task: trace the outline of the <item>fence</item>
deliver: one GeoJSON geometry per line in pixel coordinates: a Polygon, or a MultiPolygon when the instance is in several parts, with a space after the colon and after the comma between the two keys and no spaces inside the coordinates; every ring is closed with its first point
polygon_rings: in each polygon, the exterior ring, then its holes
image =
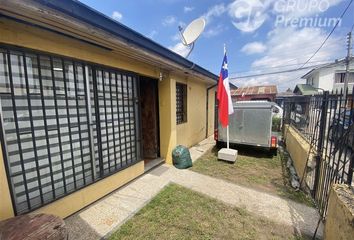
{"type": "Polygon", "coordinates": [[[326,216],[330,187],[332,183],[342,183],[352,185],[354,157],[354,107],[353,100],[354,90],[349,95],[347,90],[346,94],[340,93],[333,93],[325,92],[321,95],[309,96],[296,96],[285,101],[284,108],[284,123],[290,125],[298,131],[303,138],[307,140],[310,146],[306,167],[302,181],[307,185],[318,207],[323,218],[326,216]],[[315,163],[313,168],[309,167],[310,160],[315,163]],[[316,156],[311,160],[310,156],[316,156]]]}

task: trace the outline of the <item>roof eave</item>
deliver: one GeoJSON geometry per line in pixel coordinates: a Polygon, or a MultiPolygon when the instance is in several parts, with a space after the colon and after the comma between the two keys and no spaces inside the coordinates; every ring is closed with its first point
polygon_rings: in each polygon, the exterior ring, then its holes
{"type": "Polygon", "coordinates": [[[51,0],[34,0],[37,2],[47,7],[63,13],[82,21],[92,26],[108,32],[136,46],[165,58],[178,64],[185,68],[192,70],[215,81],[218,81],[218,76],[172,51],[162,46],[131,29],[119,23],[97,11],[85,5],[78,1],[64,0],[59,1],[51,0]]]}

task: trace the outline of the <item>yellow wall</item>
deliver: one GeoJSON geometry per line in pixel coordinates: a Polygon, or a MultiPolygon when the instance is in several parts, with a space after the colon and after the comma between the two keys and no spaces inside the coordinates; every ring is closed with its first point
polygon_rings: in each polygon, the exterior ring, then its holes
{"type": "Polygon", "coordinates": [[[215,99],[216,87],[215,87],[209,90],[208,112],[208,132],[207,136],[214,134],[214,130],[215,114],[215,99]]]}
{"type": "Polygon", "coordinates": [[[176,101],[175,97],[176,85],[176,81],[168,76],[161,81],[159,81],[158,89],[159,91],[159,105],[160,127],[160,153],[162,158],[165,158],[166,163],[172,164],[172,151],[176,144],[176,101]]]}
{"type": "Polygon", "coordinates": [[[334,239],[342,240],[347,239],[353,239],[354,235],[354,208],[352,204],[354,201],[354,195],[351,189],[346,185],[339,185],[335,184],[332,188],[330,192],[330,196],[329,200],[327,217],[326,219],[324,233],[324,238],[329,240],[334,239]]]}
{"type": "Polygon", "coordinates": [[[158,73],[156,68],[148,64],[137,61],[133,61],[112,51],[107,50],[67,37],[54,33],[25,25],[6,19],[0,17],[0,43],[4,43],[28,48],[74,58],[95,63],[131,71],[155,78],[158,78],[158,73]]]}
{"type": "Polygon", "coordinates": [[[309,144],[293,127],[285,126],[284,137],[286,141],[286,147],[293,161],[294,166],[300,179],[302,179],[304,171],[306,164],[307,158],[309,151],[310,146],[309,144]]]}
{"type": "Polygon", "coordinates": [[[115,174],[99,181],[80,190],[69,195],[54,202],[35,211],[35,213],[42,213],[53,214],[64,218],[78,211],[84,207],[103,197],[104,196],[140,175],[144,173],[144,162],[142,161],[115,174]]]}
{"type": "Polygon", "coordinates": [[[196,144],[205,138],[206,130],[206,84],[202,84],[193,80],[188,79],[184,79],[176,77],[176,82],[184,83],[187,84],[187,123],[177,124],[177,144],[187,146],[185,147],[190,147],[196,144]]]}
{"type": "Polygon", "coordinates": [[[11,217],[15,215],[14,214],[11,199],[11,195],[10,195],[6,172],[3,157],[2,150],[0,146],[0,220],[3,220],[11,217]]]}

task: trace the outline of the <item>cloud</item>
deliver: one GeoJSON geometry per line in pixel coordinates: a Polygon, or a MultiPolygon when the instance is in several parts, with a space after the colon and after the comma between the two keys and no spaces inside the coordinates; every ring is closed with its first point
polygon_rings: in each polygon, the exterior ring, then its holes
{"type": "Polygon", "coordinates": [[[152,30],[147,36],[148,38],[153,39],[154,39],[154,38],[158,33],[158,31],[154,30],[152,30]]]}
{"type": "Polygon", "coordinates": [[[190,12],[194,10],[194,7],[189,6],[185,6],[183,10],[184,10],[184,13],[186,13],[190,12]]]}
{"type": "Polygon", "coordinates": [[[224,31],[224,28],[222,24],[220,24],[215,27],[209,27],[203,34],[206,38],[210,38],[218,35],[224,31]]]}
{"type": "Polygon", "coordinates": [[[182,44],[182,43],[178,43],[173,46],[170,46],[169,49],[180,55],[184,57],[186,57],[189,52],[189,48],[182,44]]]}
{"type": "MultiPolygon", "coordinates": [[[[251,67],[251,71],[243,74],[244,75],[249,75],[273,72],[299,68],[305,62],[309,59],[318,48],[323,40],[328,34],[324,29],[312,28],[297,29],[288,27],[290,28],[278,28],[274,29],[268,33],[267,39],[263,44],[266,49],[263,56],[252,62],[251,67]]],[[[245,78],[233,80],[237,85],[244,86],[271,84],[278,85],[279,90],[285,90],[289,87],[293,87],[298,83],[304,83],[304,80],[300,77],[312,69],[306,69],[300,71],[278,74],[254,77],[245,78]]],[[[335,58],[340,58],[345,55],[345,50],[342,45],[344,40],[338,37],[332,35],[324,46],[306,66],[309,66],[334,61],[335,58]]],[[[232,77],[236,77],[243,75],[239,74],[231,74],[232,77]]]]}
{"type": "Polygon", "coordinates": [[[177,21],[176,17],[172,16],[168,16],[163,20],[162,25],[166,26],[170,26],[174,25],[177,21]]]}
{"type": "Polygon", "coordinates": [[[252,42],[243,46],[243,49],[242,47],[241,52],[243,52],[247,54],[248,55],[259,53],[264,53],[267,48],[263,43],[259,42],[252,42]]]}
{"type": "Polygon", "coordinates": [[[120,12],[116,11],[115,10],[112,14],[112,18],[117,21],[122,21],[120,20],[124,17],[123,16],[120,12]]]}
{"type": "Polygon", "coordinates": [[[206,20],[206,24],[208,24],[212,21],[214,17],[218,17],[225,13],[227,9],[223,3],[221,4],[215,5],[208,10],[202,17],[206,20]]]}

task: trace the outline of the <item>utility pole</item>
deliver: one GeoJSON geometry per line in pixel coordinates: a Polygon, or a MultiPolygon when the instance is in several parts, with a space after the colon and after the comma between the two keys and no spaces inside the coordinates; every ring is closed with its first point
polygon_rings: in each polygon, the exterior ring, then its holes
{"type": "Polygon", "coordinates": [[[352,32],[349,32],[347,35],[347,48],[346,65],[346,71],[344,85],[344,99],[346,99],[346,98],[348,87],[349,78],[350,72],[349,73],[350,67],[351,57],[352,39],[352,32]]]}

